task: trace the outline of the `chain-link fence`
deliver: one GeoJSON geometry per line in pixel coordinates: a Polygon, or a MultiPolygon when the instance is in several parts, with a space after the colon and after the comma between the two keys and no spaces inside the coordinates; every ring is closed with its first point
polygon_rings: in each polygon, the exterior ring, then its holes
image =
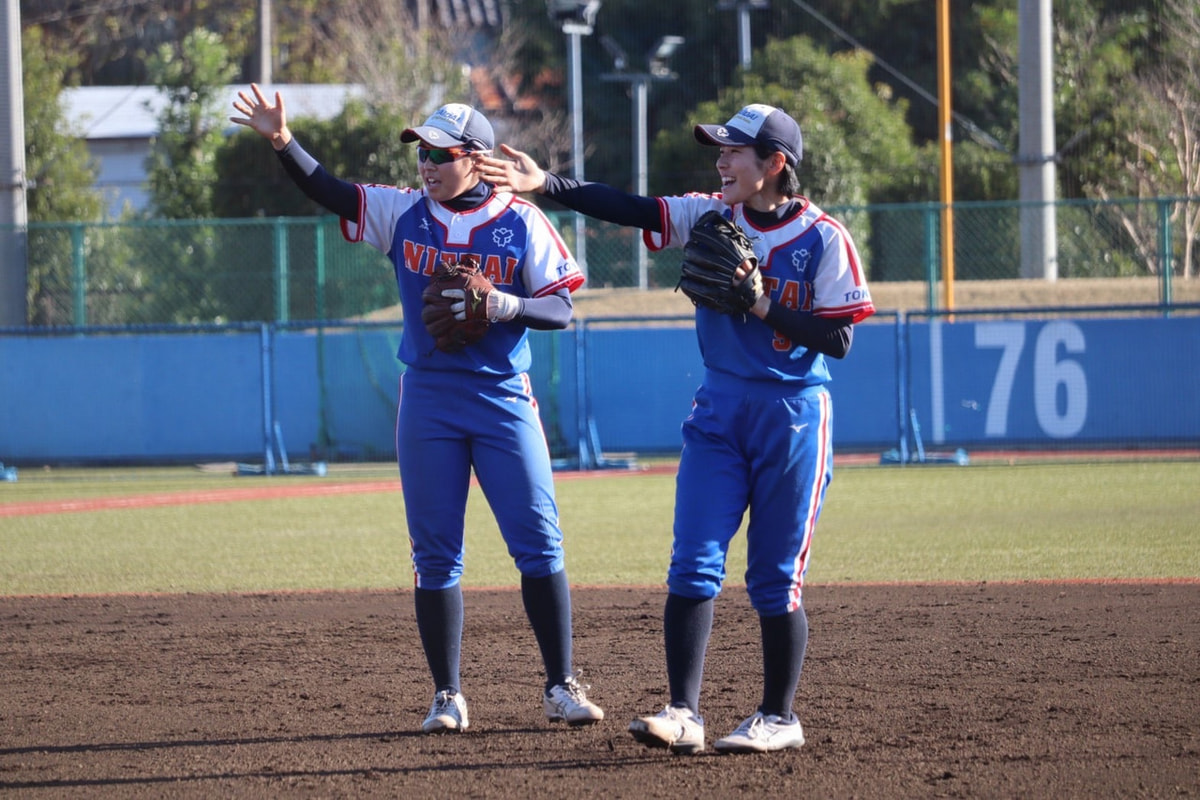
{"type": "MultiPolygon", "coordinates": [[[[263,219],[29,224],[27,236],[27,324],[34,326],[134,325],[207,322],[331,320],[386,317],[398,302],[389,262],[371,247],[346,243],[334,217],[290,218],[263,219]]],[[[1056,279],[1158,276],[1169,290],[1170,280],[1196,278],[1193,230],[1190,235],[1184,220],[1195,219],[1200,198],[1157,198],[1106,202],[1064,201],[1054,205],[1056,279]]],[[[942,207],[935,203],[827,209],[845,223],[858,243],[871,283],[941,280],[942,207]]],[[[1046,275],[1022,275],[1022,215],[1031,211],[1028,205],[992,202],[954,205],[955,280],[1003,280],[1046,275]]],[[[641,245],[641,232],[586,219],[588,287],[672,287],[676,281],[678,252],[650,253],[641,245]]],[[[573,213],[549,214],[570,248],[575,249],[576,229],[573,213]]]]}

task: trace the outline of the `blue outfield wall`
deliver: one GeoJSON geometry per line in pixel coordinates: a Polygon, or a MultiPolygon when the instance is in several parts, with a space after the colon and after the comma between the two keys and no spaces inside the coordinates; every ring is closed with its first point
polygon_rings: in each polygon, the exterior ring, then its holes
{"type": "Polygon", "coordinates": [[[259,332],[211,335],[149,334],[145,335],[0,337],[0,461],[10,464],[142,460],[262,451],[263,356],[259,332]]]}
{"type": "MultiPolygon", "coordinates": [[[[0,332],[0,461],[6,464],[264,462],[276,421],[292,460],[391,460],[400,367],[395,358],[399,325],[346,325],[337,327],[253,326],[132,332],[105,330],[0,332]]],[[[1035,318],[1016,312],[984,318],[881,314],[874,323],[857,326],[851,355],[832,364],[835,444],[840,451],[902,448],[912,439],[911,420],[918,420],[924,446],[976,449],[1200,446],[1200,316],[1097,318],[1035,318]]],[[[693,330],[686,317],[657,321],[581,320],[564,332],[531,332],[535,366],[531,376],[552,451],[561,464],[591,466],[602,453],[672,454],[680,450],[679,430],[703,373],[693,330]]]]}
{"type": "Polygon", "coordinates": [[[1059,319],[993,319],[950,323],[937,319],[907,325],[909,405],[916,410],[926,444],[987,448],[1022,447],[1059,448],[1109,446],[1155,447],[1194,446],[1200,441],[1200,318],[1059,319]]]}

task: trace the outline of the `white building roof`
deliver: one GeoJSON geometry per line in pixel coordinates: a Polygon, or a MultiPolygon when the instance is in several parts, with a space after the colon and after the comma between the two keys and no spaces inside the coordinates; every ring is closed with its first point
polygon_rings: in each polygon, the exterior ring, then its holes
{"type": "MultiPolygon", "coordinates": [[[[157,133],[158,119],[166,103],[166,96],[155,86],[101,86],[66,88],[61,93],[65,116],[72,131],[89,140],[120,139],[149,139],[157,133]]],[[[365,87],[349,84],[269,84],[261,88],[269,99],[277,90],[283,93],[289,119],[312,118],[325,120],[337,115],[349,98],[365,97],[365,87]]],[[[250,90],[247,85],[229,86],[227,103],[219,111],[224,118],[237,113],[231,106],[239,90],[250,90]]]]}

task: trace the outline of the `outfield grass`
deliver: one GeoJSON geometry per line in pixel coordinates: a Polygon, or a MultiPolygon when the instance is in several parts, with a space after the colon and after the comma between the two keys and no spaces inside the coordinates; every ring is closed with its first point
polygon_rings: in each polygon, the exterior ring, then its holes
{"type": "MultiPolygon", "coordinates": [[[[971,581],[1049,579],[1199,578],[1200,574],[1200,461],[897,467],[846,467],[838,469],[814,540],[809,582],[971,581]]],[[[211,503],[8,517],[0,517],[0,595],[130,592],[206,592],[409,587],[412,579],[399,489],[381,493],[211,503]]],[[[669,552],[674,475],[619,472],[558,481],[558,491],[572,583],[592,585],[661,585],[669,552]]],[[[77,498],[395,478],[392,466],[334,472],[328,477],[241,478],[189,469],[22,471],[18,483],[0,484],[0,504],[77,498]]],[[[468,511],[467,586],[516,586],[517,576],[481,494],[474,490],[468,511]]],[[[745,541],[736,538],[728,567],[730,583],[741,583],[745,541]]]]}

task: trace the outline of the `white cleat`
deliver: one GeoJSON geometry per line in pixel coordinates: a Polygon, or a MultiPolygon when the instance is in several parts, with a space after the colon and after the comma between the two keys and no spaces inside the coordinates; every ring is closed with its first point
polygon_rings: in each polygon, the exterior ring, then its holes
{"type": "Polygon", "coordinates": [[[564,721],[571,726],[591,725],[604,719],[604,713],[602,709],[586,697],[585,690],[591,687],[582,685],[573,677],[569,677],[565,682],[552,687],[543,697],[544,712],[549,721],[564,721]]]}
{"type": "Polygon", "coordinates": [[[765,752],[799,748],[805,743],[802,727],[798,719],[792,714],[790,719],[758,712],[745,720],[729,735],[716,741],[713,746],[718,752],[729,753],[748,753],[765,752]]]}
{"type": "Polygon", "coordinates": [[[461,693],[442,690],[436,693],[429,713],[422,724],[422,733],[429,734],[465,731],[469,724],[466,702],[461,693]]]}
{"type": "Polygon", "coordinates": [[[704,750],[704,720],[686,707],[669,706],[656,715],[637,718],[629,726],[630,733],[638,741],[647,746],[666,748],[672,753],[685,754],[693,754],[704,750]]]}

